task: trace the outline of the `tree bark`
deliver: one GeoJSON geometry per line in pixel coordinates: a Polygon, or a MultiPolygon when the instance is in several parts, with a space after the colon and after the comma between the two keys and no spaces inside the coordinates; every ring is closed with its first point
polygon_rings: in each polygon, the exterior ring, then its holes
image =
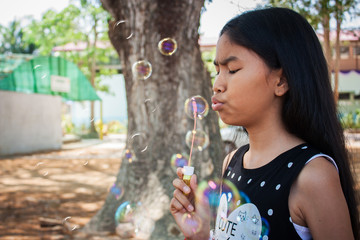
{"type": "MultiPolygon", "coordinates": [[[[97,21],[96,16],[93,16],[94,24],[92,28],[93,32],[93,42],[92,44],[90,39],[88,39],[88,45],[92,50],[92,54],[91,59],[89,64],[90,76],[90,82],[93,88],[96,89],[95,83],[96,73],[96,48],[98,36],[97,27],[97,21]]],[[[89,136],[93,138],[94,137],[98,137],[98,134],[95,128],[95,120],[94,122],[95,114],[95,105],[94,101],[90,101],[90,131],[89,136]]]]}
{"type": "Polygon", "coordinates": [[[338,102],[339,94],[338,90],[339,86],[339,81],[340,61],[340,57],[341,59],[340,52],[340,36],[342,20],[343,12],[343,5],[341,1],[335,1],[336,7],[335,15],[336,23],[336,40],[335,44],[336,56],[334,66],[334,95],[335,103],[337,104],[338,102]]]}
{"type": "Polygon", "coordinates": [[[324,49],[325,55],[327,62],[329,71],[329,75],[331,72],[333,67],[332,64],[332,53],[330,41],[330,16],[326,14],[325,14],[321,22],[322,22],[323,29],[324,33],[324,49]]]}
{"type": "MultiPolygon", "coordinates": [[[[109,22],[109,37],[120,58],[125,82],[128,112],[128,137],[127,148],[131,148],[135,151],[136,159],[130,162],[123,158],[116,180],[116,184],[121,185],[125,193],[119,200],[109,193],[102,208],[85,227],[84,231],[91,232],[107,231],[114,232],[116,224],[114,218],[115,211],[120,204],[126,201],[135,202],[141,202],[142,216],[156,222],[155,228],[150,239],[183,239],[182,235],[174,222],[169,210],[169,205],[174,189],[172,185],[173,179],[177,177],[171,166],[170,159],[173,154],[190,151],[185,142],[185,136],[188,131],[193,129],[194,120],[190,119],[184,112],[184,103],[187,98],[196,95],[201,95],[210,103],[212,92],[211,79],[209,74],[204,67],[198,42],[199,36],[198,32],[200,16],[204,1],[184,0],[102,0],[103,7],[112,15],[115,20],[109,22]],[[131,70],[132,64],[139,60],[148,60],[152,65],[152,74],[148,79],[144,80],[134,78],[131,70]],[[176,40],[178,45],[177,51],[171,56],[163,56],[157,48],[158,42],[165,37],[170,37],[176,40]],[[119,20],[125,20],[131,35],[117,29],[119,20]],[[131,136],[139,132],[142,137],[135,146],[131,144],[131,136]]],[[[192,160],[199,181],[207,178],[220,177],[222,161],[224,156],[223,147],[220,135],[217,114],[210,110],[208,116],[198,122],[197,128],[204,131],[208,134],[210,141],[210,146],[201,152],[195,151],[192,160]]]]}
{"type": "Polygon", "coordinates": [[[336,41],[335,45],[336,53],[336,57],[334,65],[334,97],[336,105],[338,103],[339,93],[338,88],[339,90],[339,80],[340,62],[340,40],[341,22],[341,20],[337,19],[336,24],[336,41]]]}

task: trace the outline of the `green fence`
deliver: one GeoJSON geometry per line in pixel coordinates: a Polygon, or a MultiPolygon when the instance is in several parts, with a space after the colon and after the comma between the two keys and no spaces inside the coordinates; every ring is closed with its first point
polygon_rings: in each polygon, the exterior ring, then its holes
{"type": "Polygon", "coordinates": [[[0,55],[0,90],[42,94],[53,95],[58,95],[67,100],[79,101],[90,100],[90,101],[101,100],[87,78],[76,65],[62,58],[50,56],[42,57],[32,57],[28,55],[0,55]]]}

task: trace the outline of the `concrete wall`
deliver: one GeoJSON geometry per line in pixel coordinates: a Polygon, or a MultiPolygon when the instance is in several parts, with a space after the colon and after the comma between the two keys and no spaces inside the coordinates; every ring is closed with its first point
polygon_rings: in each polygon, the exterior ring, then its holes
{"type": "Polygon", "coordinates": [[[47,150],[53,150],[60,149],[62,144],[61,115],[61,99],[59,96],[55,96],[36,94],[29,94],[7,91],[0,91],[0,156],[28,153],[47,150]]]}

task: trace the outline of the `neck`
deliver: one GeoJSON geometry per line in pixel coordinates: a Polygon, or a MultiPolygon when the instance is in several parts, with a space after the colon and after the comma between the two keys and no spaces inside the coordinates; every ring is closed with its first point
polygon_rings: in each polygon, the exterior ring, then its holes
{"type": "Polygon", "coordinates": [[[249,151],[245,154],[244,159],[244,168],[257,168],[267,164],[282,153],[304,142],[304,141],[300,139],[286,131],[285,127],[281,124],[270,124],[269,126],[265,126],[261,128],[253,129],[251,128],[247,129],[249,136],[249,142],[250,146],[249,151]]]}

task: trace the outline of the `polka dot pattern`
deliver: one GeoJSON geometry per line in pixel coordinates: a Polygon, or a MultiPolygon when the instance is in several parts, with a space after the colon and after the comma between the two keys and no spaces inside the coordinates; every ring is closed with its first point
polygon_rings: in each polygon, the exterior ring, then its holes
{"type": "MultiPolygon", "coordinates": [[[[276,162],[274,166],[275,166],[282,170],[272,175],[271,170],[278,170],[274,167],[268,168],[264,171],[257,172],[257,170],[252,170],[248,172],[232,168],[228,168],[227,177],[232,179],[231,181],[235,183],[237,178],[236,186],[245,190],[250,188],[252,192],[255,191],[261,195],[261,197],[266,197],[266,195],[271,195],[274,199],[283,198],[283,192],[288,190],[287,180],[285,176],[289,176],[291,174],[297,174],[297,172],[302,165],[302,159],[298,160],[299,159],[291,158],[287,156],[285,158],[281,158],[281,161],[276,162]],[[279,174],[286,175],[278,177],[279,174]]],[[[267,229],[273,221],[278,221],[281,217],[281,221],[287,222],[286,217],[292,223],[292,219],[288,215],[284,215],[282,208],[275,205],[268,205],[267,207],[264,205],[259,219],[262,221],[262,227],[267,229]]],[[[311,154],[313,150],[311,146],[303,145],[299,148],[306,151],[301,151],[297,146],[295,153],[306,156],[306,157],[311,154]]],[[[246,198],[236,201],[236,208],[247,207],[248,203],[252,203],[252,199],[244,199],[246,198]]],[[[253,231],[253,235],[259,236],[260,239],[267,240],[269,239],[269,231],[263,231],[257,232],[253,231]]],[[[256,225],[258,221],[258,219],[250,215],[246,217],[252,223],[256,225]]],[[[248,236],[242,235],[240,239],[248,236]]]]}

